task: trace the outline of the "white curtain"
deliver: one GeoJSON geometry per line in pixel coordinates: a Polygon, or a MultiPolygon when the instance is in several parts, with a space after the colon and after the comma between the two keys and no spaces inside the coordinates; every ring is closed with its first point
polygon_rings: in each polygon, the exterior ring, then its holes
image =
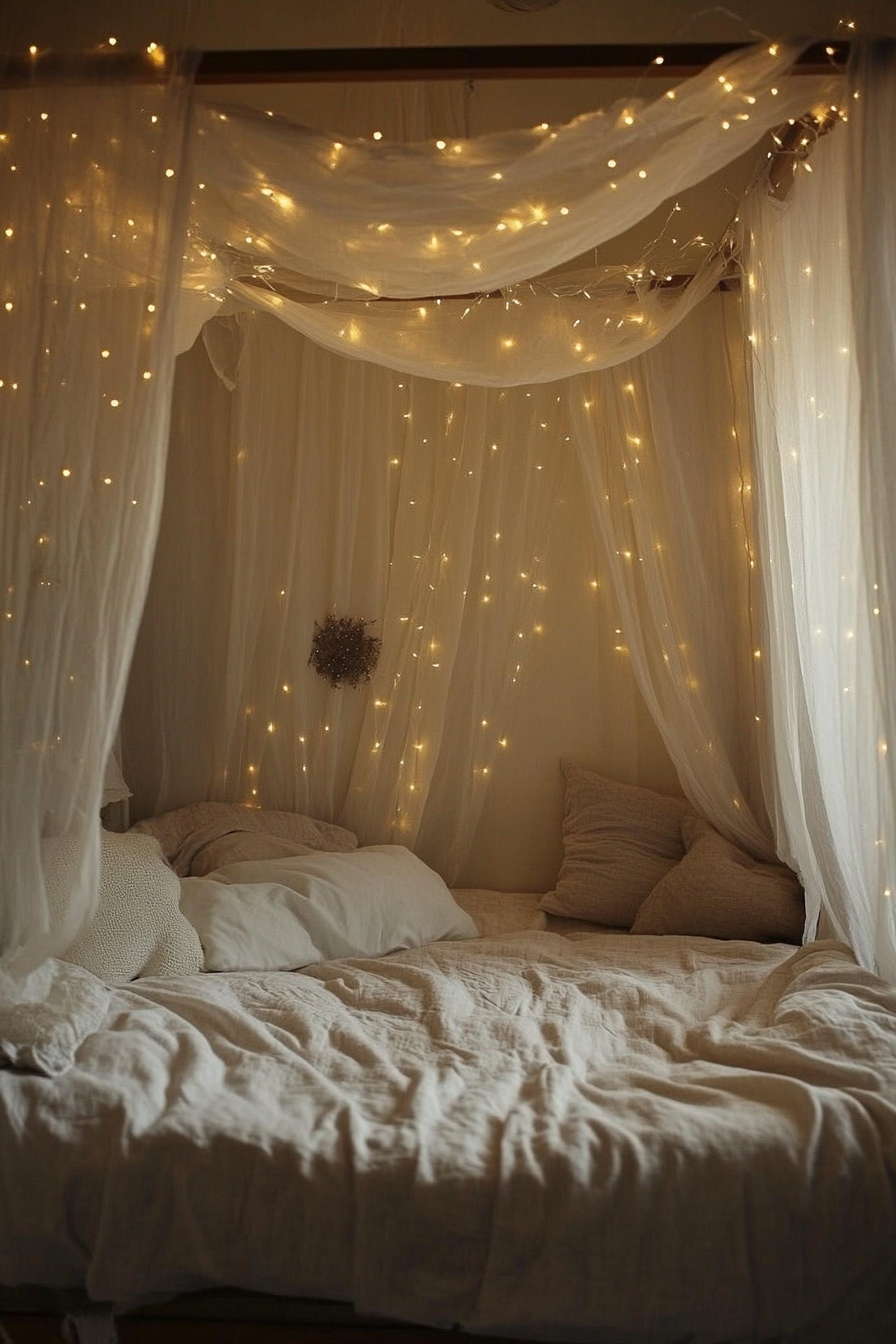
{"type": "MultiPolygon", "coordinates": [[[[187,277],[205,311],[260,308],[354,361],[355,368],[257,318],[207,329],[206,345],[236,398],[230,409],[182,405],[185,491],[175,489],[131,690],[125,760],[141,812],[208,795],[314,811],[343,820],[368,841],[386,837],[414,845],[452,880],[464,874],[490,783],[512,740],[514,694],[544,626],[552,504],[563,480],[588,501],[609,556],[604,568],[625,618],[610,610],[605,646],[639,683],[689,794],[721,828],[760,855],[770,846],[753,770],[756,715],[750,600],[749,456],[742,433],[737,358],[717,307],[701,349],[624,367],[684,321],[716,284],[729,259],[722,247],[709,252],[689,287],[663,288],[667,253],[609,273],[566,274],[517,284],[618,231],[658,200],[754,143],[765,127],[835,89],[837,81],[790,80],[784,72],[794,52],[762,47],[721,64],[653,103],[630,103],[559,128],[402,147],[309,132],[237,109],[202,109],[187,277]],[[329,690],[306,666],[313,623],[331,609],[371,619],[385,646],[368,695],[329,690]],[[170,599],[190,569],[186,551],[215,586],[191,631],[170,599]],[[639,560],[637,583],[626,568],[635,510],[643,543],[652,514],[667,548],[639,560]],[[218,443],[205,478],[196,466],[196,441],[208,424],[218,443]],[[654,468],[624,476],[635,441],[654,468]],[[571,379],[569,374],[618,366],[625,378],[571,379]],[[364,302],[371,292],[423,296],[416,302],[364,302]],[[645,396],[621,391],[635,368],[645,396]],[[624,449],[599,465],[622,429],[624,449]],[[360,361],[373,360],[406,376],[399,380],[360,361]],[[676,481],[684,466],[693,500],[676,481]],[[606,512],[607,490],[621,507],[606,512]]],[[[661,775],[657,754],[638,777],[661,775]]]]}
{"type": "Polygon", "coordinates": [[[842,79],[788,76],[799,46],[753,46],[722,60],[653,101],[636,99],[578,118],[566,125],[408,145],[335,137],[241,109],[198,105],[196,188],[185,284],[197,293],[224,299],[229,282],[249,275],[301,289],[306,280],[342,296],[412,298],[475,293],[531,279],[616,236],[674,195],[738,158],[772,128],[818,101],[828,102],[842,79]]]}
{"type": "Polygon", "coordinates": [[[758,857],[771,857],[772,845],[758,777],[757,728],[762,700],[754,673],[755,572],[751,496],[752,457],[748,429],[739,303],[705,305],[690,321],[689,341],[670,339],[635,363],[570,384],[570,417],[594,525],[603,542],[622,618],[621,643],[630,651],[638,681],[690,800],[717,828],[758,857]]]}
{"type": "Polygon", "coordinates": [[[341,819],[369,842],[390,840],[416,846],[454,878],[464,865],[497,755],[512,740],[514,689],[523,679],[546,599],[551,525],[570,459],[564,407],[556,387],[492,390],[395,374],[370,364],[337,358],[262,314],[241,317],[239,377],[229,406],[199,346],[184,359],[173,421],[170,485],[155,572],[134,665],[124,726],[124,764],[138,813],[161,810],[198,797],[213,796],[341,819]],[[383,650],[369,686],[333,688],[307,665],[313,629],[331,611],[370,621],[383,650]],[[425,816],[432,782],[441,801],[425,816]]]}
{"type": "Polygon", "coordinates": [[[818,927],[850,942],[864,964],[896,980],[896,926],[891,895],[895,881],[893,769],[890,750],[896,713],[892,657],[893,550],[890,535],[896,329],[890,298],[896,267],[893,173],[896,162],[896,72],[891,50],[872,47],[854,71],[856,98],[849,100],[849,120],[822,141],[784,204],[757,190],[747,209],[749,328],[755,363],[756,452],[761,492],[762,556],[768,627],[762,651],[767,663],[770,700],[768,791],[782,854],[799,869],[806,883],[809,934],[818,927]]]}
{"type": "Polygon", "coordinates": [[[140,815],[210,796],[340,819],[367,840],[410,844],[451,880],[478,884],[486,871],[542,890],[553,882],[558,855],[542,836],[560,837],[558,757],[577,754],[615,776],[674,788],[660,739],[641,722],[636,684],[641,685],[686,787],[707,815],[755,851],[767,849],[754,779],[755,726],[750,608],[749,445],[731,433],[744,407],[738,297],[716,293],[655,351],[616,369],[548,384],[497,390],[406,376],[329,354],[263,314],[212,324],[207,342],[236,381],[232,397],[217,386],[201,345],[183,359],[175,404],[168,493],[154,576],[131,679],[125,723],[125,771],[140,815]],[[331,610],[370,620],[384,647],[369,687],[332,689],[307,665],[313,628],[331,610]],[[526,810],[507,781],[521,772],[544,812],[526,810]],[[508,801],[490,804],[487,831],[476,833],[496,776],[508,801]]]}
{"type": "Polygon", "coordinates": [[[179,72],[169,82],[122,87],[110,82],[89,91],[65,85],[6,91],[0,97],[0,176],[3,182],[0,258],[0,572],[3,600],[0,646],[0,940],[4,963],[22,972],[67,944],[91,911],[95,899],[99,838],[96,824],[107,757],[112,746],[153,553],[163,483],[174,354],[173,336],[186,210],[189,77],[179,72]],[[77,872],[66,911],[49,910],[44,870],[61,844],[77,872]]]}
{"type": "MultiPolygon", "coordinates": [[[[737,157],[778,121],[836,93],[838,78],[809,81],[786,74],[796,49],[760,46],[723,62],[651,103],[635,101],[561,127],[406,146],[322,135],[262,115],[198,106],[191,172],[184,161],[184,87],[10,96],[5,156],[24,144],[5,260],[5,388],[29,389],[24,411],[4,424],[5,587],[8,597],[2,734],[5,776],[22,784],[5,792],[3,831],[5,949],[35,948],[51,923],[41,877],[47,842],[68,835],[84,857],[68,920],[41,947],[60,947],[89,911],[96,858],[87,840],[141,606],[158,514],[171,383],[170,296],[180,278],[179,349],[207,316],[235,307],[300,305],[304,294],[344,301],[471,294],[528,282],[629,226],[669,195],[737,157]],[[186,247],[180,226],[185,182],[191,183],[186,247]]],[[[524,661],[506,653],[536,635],[544,509],[533,494],[517,518],[518,462],[505,469],[504,445],[553,489],[569,465],[537,447],[573,436],[572,409],[543,377],[542,294],[470,302],[472,325],[453,311],[424,347],[416,317],[405,308],[376,358],[443,380],[424,391],[358,362],[328,406],[319,350],[261,367],[257,319],[231,362],[261,405],[227,417],[228,471],[197,483],[214,495],[204,526],[233,528],[231,544],[194,557],[207,576],[209,653],[221,658],[198,692],[203,723],[221,709],[226,729],[211,755],[212,786],[252,800],[325,788],[321,811],[341,807],[363,832],[424,837],[440,739],[458,743],[459,799],[472,805],[444,864],[458,866],[503,737],[502,699],[524,661]],[[345,592],[402,637],[388,642],[364,713],[322,701],[320,687],[297,703],[283,666],[304,664],[310,609],[295,607],[307,575],[323,572],[335,607],[345,592]],[[479,381],[522,385],[520,395],[453,386],[466,330],[475,330],[479,381]],[[497,542],[518,588],[489,611],[475,610],[497,542]],[[314,463],[307,423],[352,467],[354,495],[333,488],[331,455],[314,463]],[[448,676],[481,709],[479,732],[460,733],[448,676]],[[329,550],[304,535],[296,495],[332,525],[329,550]],[[320,770],[333,729],[359,745],[350,762],[320,770]],[[373,399],[373,419],[333,414],[373,399]],[[358,524],[375,502],[379,518],[369,536],[358,524]],[[395,787],[370,791],[370,771],[395,787]],[[412,569],[395,574],[395,555],[409,558],[412,569]]],[[[638,265],[625,278],[617,337],[604,338],[613,318],[597,301],[598,323],[586,324],[583,280],[551,343],[563,349],[559,372],[610,365],[648,347],[688,313],[719,260],[714,258],[696,286],[664,293],[638,265]]],[[[723,761],[701,801],[728,795],[721,822],[759,847],[761,824],[729,733],[697,717],[685,732],[718,745],[723,761]]],[[[673,593],[662,573],[635,596],[614,566],[621,605],[662,625],[673,593]]],[[[156,751],[160,798],[209,770],[204,755],[184,772],[180,745],[165,741],[156,751]]],[[[684,702],[662,697],[650,637],[634,651],[634,667],[654,708],[684,702]]],[[[659,440],[663,415],[657,395],[637,410],[613,413],[637,437],[659,440]]],[[[354,353],[369,355],[391,319],[358,315],[354,353]]],[[[131,702],[179,696],[183,687],[136,676],[131,702]]],[[[347,311],[319,304],[307,321],[350,321],[347,311]]],[[[676,662],[671,675],[720,662],[710,657],[676,662]]],[[[680,766],[691,750],[663,726],[680,766]]],[[[154,599],[170,608],[176,581],[154,599]]],[[[188,649],[199,648],[199,633],[182,631],[188,649]]],[[[579,453],[593,431],[580,423],[579,453]]]]}
{"type": "Polygon", "coordinates": [[[242,298],[246,306],[268,312],[338,355],[374,361],[402,373],[433,375],[467,384],[493,387],[552,382],[587,370],[605,368],[631,358],[655,346],[713,290],[731,262],[727,238],[694,261],[697,244],[681,250],[674,260],[654,258],[661,269],[642,264],[634,271],[623,266],[567,273],[506,287],[499,294],[405,302],[300,301],[257,284],[235,281],[227,288],[232,300],[242,298]],[[688,266],[688,279],[683,284],[681,267],[688,266]]]}

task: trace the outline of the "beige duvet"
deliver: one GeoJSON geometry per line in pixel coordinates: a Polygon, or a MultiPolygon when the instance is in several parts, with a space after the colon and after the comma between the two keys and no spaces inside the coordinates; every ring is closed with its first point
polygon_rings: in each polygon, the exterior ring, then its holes
{"type": "Polygon", "coordinates": [[[331,962],[300,971],[143,980],[113,992],[106,1020],[82,1045],[73,1068],[55,1080],[0,1071],[0,1283],[85,1284],[96,1299],[118,1302],[219,1284],[352,1301],[358,1309],[428,1323],[556,1339],[629,1340],[851,1339],[848,1323],[863,1316],[863,1339],[890,1339],[896,1275],[896,992],[857,968],[849,951],[833,942],[794,948],[690,939],[526,931],[464,943],[442,943],[376,960],[331,962]]]}

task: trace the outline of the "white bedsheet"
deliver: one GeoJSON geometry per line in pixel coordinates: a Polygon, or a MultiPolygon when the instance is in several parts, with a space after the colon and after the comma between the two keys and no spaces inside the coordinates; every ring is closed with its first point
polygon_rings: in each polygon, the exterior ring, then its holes
{"type": "Polygon", "coordinates": [[[217,1284],[354,1301],[358,1309],[440,1325],[556,1338],[689,1340],[760,1339],[791,1331],[896,1282],[896,995],[832,942],[802,949],[704,940],[526,932],[472,942],[436,944],[379,960],[330,962],[301,972],[143,980],[113,992],[104,1027],[85,1041],[71,1070],[55,1080],[0,1072],[0,1283],[85,1284],[94,1298],[119,1302],[217,1284]]]}

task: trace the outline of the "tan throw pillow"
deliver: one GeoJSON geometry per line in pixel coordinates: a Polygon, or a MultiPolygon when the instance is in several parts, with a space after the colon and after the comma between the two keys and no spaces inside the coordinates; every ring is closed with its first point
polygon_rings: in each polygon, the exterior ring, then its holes
{"type": "Polygon", "coordinates": [[[563,860],[555,889],[541,897],[540,908],[551,914],[629,929],[641,905],[659,881],[685,854],[679,824],[690,808],[685,800],[605,778],[573,762],[563,761],[562,766],[566,781],[566,798],[563,825],[563,860]]]}
{"type": "Polygon", "coordinates": [[[697,816],[686,816],[681,825],[687,851],[684,858],[659,882],[641,908],[631,931],[638,934],[675,934],[758,941],[801,942],[805,916],[803,889],[794,873],[784,865],[757,862],[697,816]]]}
{"type": "Polygon", "coordinates": [[[236,862],[259,861],[312,854],[314,850],[309,845],[262,833],[238,830],[219,837],[206,844],[193,858],[190,865],[190,876],[202,877],[216,869],[236,862]]]}

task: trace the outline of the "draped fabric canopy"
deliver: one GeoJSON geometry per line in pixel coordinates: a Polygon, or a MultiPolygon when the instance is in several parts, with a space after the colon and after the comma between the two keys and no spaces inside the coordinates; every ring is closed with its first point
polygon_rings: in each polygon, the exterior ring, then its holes
{"type": "MultiPolygon", "coordinates": [[[[379,567],[333,557],[333,591],[361,577],[382,621],[408,625],[406,637],[389,644],[371,696],[346,732],[363,745],[347,769],[345,756],[326,778],[332,806],[369,838],[396,824],[408,842],[426,834],[425,802],[440,785],[431,725],[452,750],[459,739],[444,661],[466,676],[478,626],[461,575],[489,574],[480,550],[496,508],[483,482],[509,500],[512,478],[491,462],[492,443],[527,418],[527,454],[540,428],[572,444],[594,520],[603,534],[634,669],[687,791],[719,827],[764,854],[770,846],[753,776],[749,739],[759,715],[752,677],[743,670],[751,641],[749,466],[739,439],[736,390],[741,376],[731,366],[726,507],[740,532],[736,611],[681,589],[700,540],[698,510],[651,512],[673,477],[659,459],[677,440],[655,382],[641,399],[636,374],[627,364],[613,386],[591,386],[593,372],[649,350],[719,277],[722,253],[709,259],[692,286],[654,288],[654,277],[635,264],[619,275],[589,276],[557,305],[529,282],[615,235],[677,191],[738,156],[766,130],[808,108],[838,102],[839,78],[808,81],[787,76],[795,49],[758,46],[649,103],[632,103],[567,125],[473,140],[404,145],[336,138],[274,119],[196,103],[188,126],[182,84],[111,93],[104,100],[55,92],[50,110],[36,91],[6,94],[2,154],[29,164],[8,228],[29,249],[3,255],[2,283],[10,297],[0,338],[4,373],[16,362],[42,369],[51,324],[60,308],[91,315],[84,340],[69,326],[51,382],[30,388],[16,443],[4,444],[3,470],[24,473],[3,490],[5,592],[15,596],[3,645],[2,947],[20,966],[62,947],[90,913],[95,889],[93,829],[103,762],[114,732],[158,523],[175,349],[186,349],[209,316],[248,308],[271,310],[334,351],[376,361],[416,377],[410,390],[368,376],[384,416],[397,412],[397,391],[417,396],[417,376],[441,381],[425,396],[438,450],[412,456],[390,480],[380,460],[369,498],[377,500],[379,567]],[[50,911],[42,891],[53,843],[64,837],[84,854],[66,911],[50,911]],[[65,573],[52,616],[46,612],[41,547],[70,536],[65,573]],[[546,399],[543,421],[455,382],[519,386],[521,397],[546,399]],[[53,531],[30,513],[29,493],[52,484],[53,531]],[[114,470],[97,457],[98,425],[116,424],[114,470]],[[19,151],[41,134],[46,177],[19,151]],[[569,381],[559,393],[562,415],[549,419],[549,378],[569,381]],[[27,231],[22,222],[44,216],[58,232],[27,231]],[[713,657],[712,612],[727,619],[713,657]],[[118,195],[120,182],[139,181],[144,196],[118,195]],[[371,773],[370,757],[381,749],[390,769],[371,773]],[[157,333],[154,359],[144,358],[142,339],[157,333]],[[19,303],[18,285],[35,288],[33,303],[19,303]],[[412,561],[401,573],[389,573],[401,552],[412,561]],[[502,301],[475,297],[505,287],[502,301]],[[69,231],[92,229],[88,246],[69,231]]],[[[479,673],[483,703],[501,705],[515,665],[507,641],[526,638],[538,592],[538,510],[514,540],[522,582],[520,605],[503,606],[493,661],[479,673]]],[[[289,641],[291,624],[247,591],[227,610],[222,703],[231,717],[244,712],[245,669],[267,637],[289,641]]],[[[238,506],[231,564],[262,571],[268,584],[284,538],[299,541],[300,522],[269,470],[235,480],[236,505],[248,493],[272,499],[283,515],[277,530],[238,506]]],[[[241,788],[258,752],[231,733],[213,753],[212,775],[241,788]]],[[[261,348],[259,318],[216,361],[240,383],[261,348]]],[[[428,845],[442,845],[446,868],[461,862],[477,807],[428,845]]],[[[290,751],[275,764],[295,797],[305,743],[291,722],[290,751]]],[[[233,447],[239,465],[265,421],[238,411],[233,447]]],[[[285,390],[263,384],[263,408],[285,390]]],[[[272,717],[262,731],[276,740],[283,723],[272,717]]],[[[486,755],[477,755],[480,785],[488,778],[486,755]]],[[[707,420],[704,447],[722,432],[707,420]]]]}
{"type": "Polygon", "coordinates": [[[187,217],[190,68],[144,87],[105,85],[87,99],[67,87],[9,91],[0,96],[0,173],[3,215],[0,236],[0,559],[3,601],[0,659],[0,948],[8,959],[23,952],[25,967],[68,944],[93,906],[100,836],[94,834],[106,759],[113,742],[152,560],[164,479],[182,241],[187,217]],[[56,845],[65,839],[80,857],[80,881],[67,910],[50,910],[43,877],[56,845]]]}
{"type": "Polygon", "coordinates": [[[893,548],[890,534],[896,323],[887,278],[895,276],[893,166],[896,161],[896,49],[892,45],[867,51],[856,71],[856,93],[848,126],[825,138],[785,204],[761,192],[750,196],[745,214],[749,334],[756,361],[756,444],[771,686],[768,791],[781,853],[801,872],[806,885],[809,923],[850,942],[865,964],[896,980],[894,809],[896,791],[890,746],[896,714],[892,640],[893,548]]]}
{"type": "Polygon", "coordinates": [[[265,315],[246,315],[206,329],[217,359],[236,375],[233,395],[216,386],[200,343],[182,362],[176,392],[166,503],[154,575],[133,669],[124,724],[125,765],[138,816],[207,795],[333,817],[363,837],[410,844],[453,882],[547,889],[558,864],[560,754],[585,755],[608,774],[676,789],[660,737],[718,822],[750,849],[766,850],[755,758],[748,551],[753,537],[743,509],[744,445],[730,431],[746,414],[738,296],[718,293],[654,351],[623,365],[551,384],[498,390],[407,376],[330,354],[265,315]],[[384,645],[368,691],[330,688],[307,664],[314,623],[332,610],[364,617],[384,645]],[[647,668],[653,681],[661,738],[639,710],[636,682],[647,668]]]}

